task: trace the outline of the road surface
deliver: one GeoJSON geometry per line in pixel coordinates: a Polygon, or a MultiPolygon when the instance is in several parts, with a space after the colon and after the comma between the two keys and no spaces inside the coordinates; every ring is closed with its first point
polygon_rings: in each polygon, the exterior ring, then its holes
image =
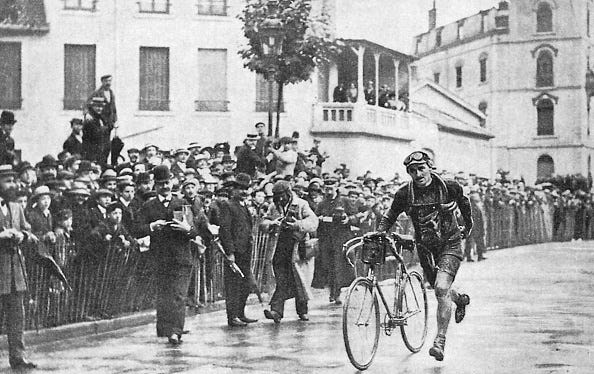
{"type": "MultiPolygon", "coordinates": [[[[545,244],[490,251],[485,262],[464,263],[456,281],[456,286],[472,296],[464,323],[450,325],[444,362],[437,362],[427,354],[435,333],[435,302],[433,292],[429,292],[430,307],[429,334],[421,353],[412,354],[407,351],[398,333],[390,337],[381,335],[379,349],[369,373],[411,373],[451,374],[471,373],[594,373],[594,242],[574,242],[545,244]]],[[[180,347],[171,347],[162,339],[156,338],[154,325],[119,330],[111,333],[31,347],[29,357],[41,367],[31,373],[313,373],[356,373],[345,355],[341,329],[341,307],[329,305],[326,292],[319,291],[316,298],[310,305],[310,323],[297,321],[292,301],[286,307],[285,318],[279,326],[264,319],[260,305],[249,306],[247,316],[260,318],[260,322],[245,328],[228,329],[223,311],[190,317],[186,323],[190,331],[180,347]]],[[[0,372],[10,372],[6,355],[3,351],[0,372]]]]}

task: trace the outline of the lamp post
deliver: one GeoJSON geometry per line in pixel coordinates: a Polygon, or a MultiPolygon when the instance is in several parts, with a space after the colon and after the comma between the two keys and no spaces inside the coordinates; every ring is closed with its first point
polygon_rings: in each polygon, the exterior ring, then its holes
{"type": "MultiPolygon", "coordinates": [[[[278,1],[273,0],[269,0],[267,4],[267,18],[261,24],[259,28],[260,40],[263,55],[267,63],[268,95],[268,136],[272,136],[273,128],[273,85],[276,69],[276,60],[282,53],[282,49],[283,41],[285,37],[285,33],[282,22],[278,17],[278,1]]],[[[278,137],[278,128],[276,134],[278,137]]]]}

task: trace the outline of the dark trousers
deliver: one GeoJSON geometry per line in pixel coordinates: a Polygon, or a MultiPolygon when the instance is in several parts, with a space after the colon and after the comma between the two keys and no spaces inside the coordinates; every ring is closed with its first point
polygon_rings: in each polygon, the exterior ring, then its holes
{"type": "Polygon", "coordinates": [[[158,272],[156,276],[157,299],[156,303],[157,315],[157,336],[162,337],[168,337],[175,333],[181,336],[184,328],[186,307],[186,300],[192,269],[191,265],[181,265],[172,269],[171,266],[158,272]]]}
{"type": "Polygon", "coordinates": [[[226,301],[226,306],[227,318],[231,319],[244,316],[244,311],[247,299],[251,291],[249,281],[251,277],[251,251],[244,253],[235,253],[235,262],[242,271],[245,276],[245,279],[233,272],[229,266],[225,266],[224,273],[224,277],[226,301]]]}
{"type": "Polygon", "coordinates": [[[486,250],[484,236],[471,236],[466,239],[465,248],[465,258],[470,259],[471,257],[471,253],[473,242],[476,246],[476,250],[478,258],[482,257],[486,250]]]}
{"type": "Polygon", "coordinates": [[[282,318],[284,314],[284,305],[286,300],[295,297],[296,312],[299,315],[308,313],[308,304],[307,300],[301,300],[296,289],[296,285],[292,259],[293,241],[287,244],[283,243],[279,240],[273,260],[273,267],[275,275],[276,287],[270,302],[271,310],[276,311],[282,318]]]}
{"type": "Polygon", "coordinates": [[[23,359],[25,352],[25,346],[23,338],[24,320],[23,293],[21,292],[13,292],[9,294],[0,295],[0,320],[6,328],[9,348],[9,359],[10,361],[23,359]]]}

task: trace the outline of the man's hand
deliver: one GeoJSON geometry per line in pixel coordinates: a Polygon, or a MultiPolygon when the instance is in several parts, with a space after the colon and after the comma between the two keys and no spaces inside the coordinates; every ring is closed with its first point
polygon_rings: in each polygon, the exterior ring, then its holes
{"type": "Polygon", "coordinates": [[[13,237],[13,233],[12,229],[5,229],[0,232],[0,239],[10,239],[13,237]]]}
{"type": "Polygon", "coordinates": [[[157,231],[163,228],[167,223],[167,221],[163,219],[160,219],[149,224],[150,230],[153,231],[157,231]]]}
{"type": "Polygon", "coordinates": [[[174,224],[170,224],[170,227],[174,230],[183,232],[187,233],[191,231],[191,226],[187,223],[183,221],[178,221],[180,220],[173,219],[174,224]]]}

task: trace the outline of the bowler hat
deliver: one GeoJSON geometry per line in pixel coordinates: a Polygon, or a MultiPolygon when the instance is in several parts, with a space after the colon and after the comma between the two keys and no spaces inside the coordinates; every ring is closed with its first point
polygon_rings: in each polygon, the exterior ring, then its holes
{"type": "Polygon", "coordinates": [[[83,120],[79,118],[73,118],[70,120],[70,124],[73,125],[78,124],[76,125],[81,125],[83,124],[83,120]]]}
{"type": "Polygon", "coordinates": [[[123,204],[118,201],[111,203],[106,207],[106,213],[108,214],[112,212],[117,209],[124,211],[124,207],[123,204]]]}
{"type": "Polygon", "coordinates": [[[255,124],[255,128],[263,127],[266,125],[262,122],[258,122],[255,124]]]}
{"type": "Polygon", "coordinates": [[[38,163],[38,167],[41,168],[46,168],[50,167],[53,168],[57,168],[58,166],[58,161],[51,155],[47,155],[43,156],[42,161],[38,163]]]}
{"type": "Polygon", "coordinates": [[[22,161],[16,166],[15,171],[19,174],[20,174],[27,170],[34,170],[35,168],[27,161],[22,161]]]}
{"type": "Polygon", "coordinates": [[[15,119],[14,113],[11,111],[2,111],[1,115],[0,116],[0,124],[13,124],[17,122],[15,119]]]}
{"type": "Polygon", "coordinates": [[[152,172],[154,176],[155,182],[156,183],[161,183],[169,181],[172,177],[172,175],[168,166],[166,165],[159,165],[154,168],[152,172]]]}
{"type": "Polygon", "coordinates": [[[234,180],[227,181],[222,185],[225,187],[230,187],[242,189],[249,189],[251,185],[251,177],[247,174],[243,173],[239,173],[235,178],[234,180]]]}
{"type": "Polygon", "coordinates": [[[232,155],[226,154],[224,155],[223,156],[221,162],[224,163],[235,163],[235,162],[231,156],[232,155]]]}

